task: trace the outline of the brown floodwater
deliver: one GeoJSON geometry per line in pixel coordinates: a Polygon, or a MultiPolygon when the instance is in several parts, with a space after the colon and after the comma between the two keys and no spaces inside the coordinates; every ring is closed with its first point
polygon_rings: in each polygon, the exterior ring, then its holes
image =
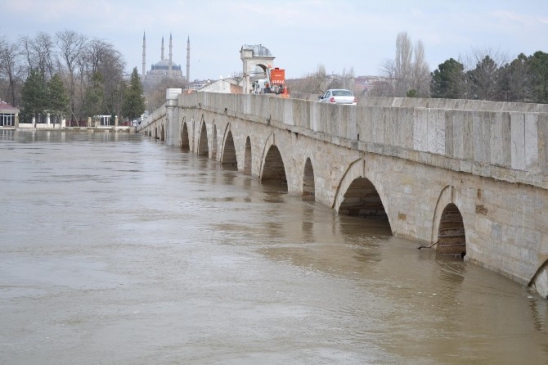
{"type": "Polygon", "coordinates": [[[281,192],[279,187],[260,184],[257,179],[222,167],[213,161],[136,134],[116,133],[0,131],[0,364],[443,364],[548,364],[548,302],[507,278],[468,263],[437,257],[432,250],[418,250],[419,243],[391,236],[387,223],[339,215],[326,206],[281,192]]]}

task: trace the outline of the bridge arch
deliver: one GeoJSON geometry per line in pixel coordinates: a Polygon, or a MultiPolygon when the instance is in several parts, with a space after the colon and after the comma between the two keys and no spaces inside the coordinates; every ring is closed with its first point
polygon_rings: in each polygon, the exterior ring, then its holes
{"type": "Polygon", "coordinates": [[[307,158],[305,164],[303,174],[303,178],[302,195],[310,198],[314,199],[315,195],[315,186],[314,171],[311,160],[310,158],[307,158]]]}
{"type": "Polygon", "coordinates": [[[277,184],[285,186],[285,191],[288,191],[287,184],[287,176],[285,170],[285,165],[280,151],[276,145],[272,144],[269,147],[264,160],[263,165],[261,178],[261,182],[267,182],[271,184],[277,184]]]}
{"type": "Polygon", "coordinates": [[[227,166],[237,168],[237,161],[236,150],[233,137],[232,132],[230,128],[230,124],[227,124],[224,140],[221,158],[221,164],[227,166]]]}
{"type": "Polygon", "coordinates": [[[200,134],[197,151],[199,156],[208,156],[209,154],[208,140],[207,133],[207,129],[205,121],[202,118],[201,123],[200,134]]]}
{"type": "Polygon", "coordinates": [[[449,203],[444,209],[441,216],[438,230],[437,253],[443,255],[449,255],[463,258],[466,254],[466,238],[463,218],[458,207],[453,203],[449,203]]]}
{"type": "Polygon", "coordinates": [[[213,120],[212,127],[212,134],[211,153],[211,158],[216,161],[217,159],[217,128],[215,122],[215,120],[213,120]]]}
{"type": "Polygon", "coordinates": [[[452,185],[447,185],[442,189],[435,208],[432,227],[432,244],[437,243],[436,247],[437,253],[444,255],[453,255],[463,258],[466,253],[466,230],[463,216],[457,204],[457,190],[452,185]]]}
{"type": "Polygon", "coordinates": [[[366,161],[361,158],[352,162],[342,178],[334,200],[333,207],[339,214],[386,219],[393,233],[394,229],[388,207],[382,202],[386,201],[384,192],[381,185],[376,179],[376,175],[366,170],[366,161]]]}
{"type": "Polygon", "coordinates": [[[442,189],[437,201],[434,213],[432,228],[432,244],[437,243],[436,249],[439,254],[446,255],[454,255],[463,258],[466,253],[466,232],[464,218],[458,206],[457,190],[454,186],[448,185],[442,189]]]}
{"type": "Polygon", "coordinates": [[[181,149],[186,152],[190,151],[189,135],[186,120],[183,118],[181,129],[181,149]]]}
{"type": "Polygon", "coordinates": [[[252,173],[252,155],[250,138],[249,135],[246,139],[245,147],[244,152],[244,174],[249,175],[253,174],[252,173]]]}

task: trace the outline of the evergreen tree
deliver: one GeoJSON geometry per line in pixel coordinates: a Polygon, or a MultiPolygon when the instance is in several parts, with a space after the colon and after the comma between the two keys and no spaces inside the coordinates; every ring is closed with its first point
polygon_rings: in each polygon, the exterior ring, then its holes
{"type": "Polygon", "coordinates": [[[125,94],[123,106],[123,115],[131,120],[135,119],[139,117],[144,113],[145,109],[145,100],[144,100],[142,84],[137,71],[137,68],[135,67],[132,72],[129,87],[126,89],[125,94]]]}
{"type": "Polygon", "coordinates": [[[541,51],[538,51],[533,54],[534,55],[529,57],[528,61],[533,101],[539,103],[548,103],[548,54],[541,51]]]}
{"type": "Polygon", "coordinates": [[[450,59],[439,65],[437,69],[432,73],[431,90],[431,96],[437,98],[459,99],[465,97],[465,87],[464,83],[465,77],[463,64],[451,58],[450,59]]]}
{"type": "Polygon", "coordinates": [[[87,89],[84,100],[84,110],[85,116],[89,117],[93,117],[97,115],[102,115],[104,111],[103,105],[104,99],[104,82],[102,74],[99,72],[95,72],[92,77],[91,82],[91,86],[87,89]]]}
{"type": "Polygon", "coordinates": [[[474,98],[481,100],[495,100],[498,92],[498,87],[499,69],[496,62],[488,55],[478,62],[475,69],[468,72],[469,80],[471,83],[474,98]]]}
{"type": "Polygon", "coordinates": [[[68,108],[69,98],[59,74],[55,74],[52,78],[47,84],[48,88],[48,97],[47,108],[51,113],[54,125],[66,112],[68,108]]]}
{"type": "Polygon", "coordinates": [[[22,93],[22,103],[25,114],[34,116],[37,122],[39,119],[39,115],[44,113],[47,107],[47,97],[48,99],[47,87],[44,76],[36,69],[32,69],[23,86],[22,93]]]}
{"type": "Polygon", "coordinates": [[[500,69],[500,76],[498,100],[514,102],[519,101],[523,102],[531,100],[531,94],[528,59],[522,52],[517,58],[500,69]]]}

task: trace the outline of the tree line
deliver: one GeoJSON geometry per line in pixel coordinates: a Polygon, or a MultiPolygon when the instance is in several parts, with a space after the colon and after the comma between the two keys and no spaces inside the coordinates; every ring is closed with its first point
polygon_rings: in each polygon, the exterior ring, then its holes
{"type": "MultiPolygon", "coordinates": [[[[451,58],[441,64],[432,73],[425,59],[425,50],[421,40],[414,44],[405,31],[397,34],[396,43],[395,58],[386,60],[381,67],[382,77],[366,90],[366,95],[392,97],[425,97],[455,99],[470,99],[496,101],[541,103],[548,103],[548,54],[539,50],[529,57],[522,53],[512,60],[503,54],[489,50],[474,49],[460,61],[451,58]]],[[[354,89],[354,72],[344,73],[340,75],[326,74],[324,65],[319,65],[317,71],[295,80],[287,80],[293,94],[319,94],[330,88],[347,88],[359,94],[362,90],[354,89]]]]}
{"type": "Polygon", "coordinates": [[[122,116],[131,119],[138,118],[144,111],[145,107],[141,82],[136,67],[129,78],[124,72],[125,62],[120,52],[115,49],[112,44],[102,40],[91,38],[71,30],[64,30],[53,35],[43,32],[38,33],[33,37],[23,36],[13,43],[0,35],[0,98],[21,109],[21,118],[26,121],[39,120],[48,114],[57,122],[61,117],[71,121],[81,121],[96,115],[122,116]]]}
{"type": "Polygon", "coordinates": [[[478,58],[474,68],[466,69],[465,64],[452,58],[439,65],[437,69],[432,73],[431,92],[431,97],[444,98],[471,99],[516,102],[548,103],[548,54],[538,50],[533,55],[527,56],[522,53],[510,62],[500,62],[493,55],[485,54],[480,58],[478,58]]]}

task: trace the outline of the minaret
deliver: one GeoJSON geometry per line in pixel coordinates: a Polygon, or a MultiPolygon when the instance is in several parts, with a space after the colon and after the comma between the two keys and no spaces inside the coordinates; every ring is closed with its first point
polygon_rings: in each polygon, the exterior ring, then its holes
{"type": "Polygon", "coordinates": [[[169,59],[168,72],[168,76],[171,77],[172,75],[172,36],[170,33],[169,48],[169,59]]]}
{"type": "Polygon", "coordinates": [[[186,76],[187,84],[191,83],[190,82],[189,74],[190,66],[190,44],[189,37],[188,35],[187,44],[187,51],[186,70],[186,76]]]}
{"type": "Polygon", "coordinates": [[[144,80],[146,68],[146,38],[145,33],[144,31],[143,40],[143,44],[142,49],[143,47],[142,58],[142,81],[144,80]]]}
{"type": "Polygon", "coordinates": [[[162,37],[161,50],[161,60],[165,59],[164,58],[164,37],[162,37]]]}

